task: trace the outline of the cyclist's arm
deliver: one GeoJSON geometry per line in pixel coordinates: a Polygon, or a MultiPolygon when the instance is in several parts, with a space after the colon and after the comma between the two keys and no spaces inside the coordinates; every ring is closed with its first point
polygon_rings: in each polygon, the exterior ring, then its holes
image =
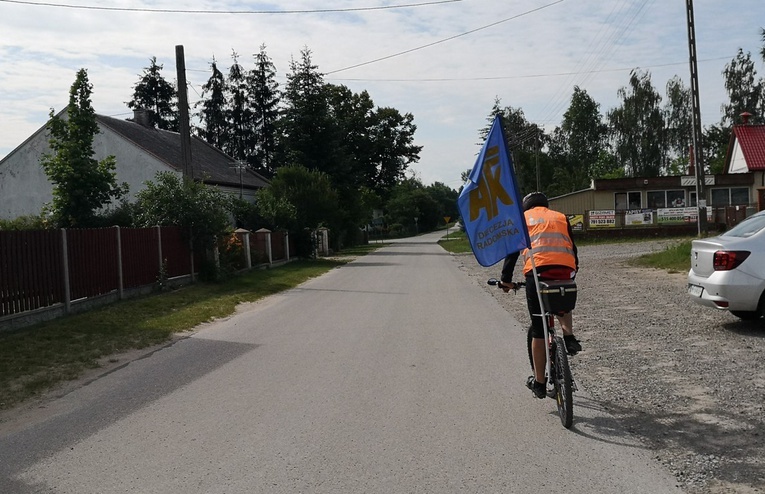
{"type": "Polygon", "coordinates": [[[513,277],[514,268],[521,252],[516,252],[510,254],[505,258],[501,274],[501,278],[502,283],[512,283],[513,277]]]}

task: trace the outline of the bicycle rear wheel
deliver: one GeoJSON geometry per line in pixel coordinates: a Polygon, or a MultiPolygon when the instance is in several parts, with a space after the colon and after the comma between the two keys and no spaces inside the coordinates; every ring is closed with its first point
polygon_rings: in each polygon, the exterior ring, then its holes
{"type": "Polygon", "coordinates": [[[572,376],[564,342],[561,337],[556,336],[553,351],[554,354],[552,362],[554,362],[553,381],[558,411],[562,424],[566,429],[570,428],[573,422],[572,376]]]}

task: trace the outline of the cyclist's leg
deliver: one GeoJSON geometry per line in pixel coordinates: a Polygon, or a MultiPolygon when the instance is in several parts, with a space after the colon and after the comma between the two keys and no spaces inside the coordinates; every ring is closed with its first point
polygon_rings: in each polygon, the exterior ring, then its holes
{"type": "Polygon", "coordinates": [[[539,383],[545,383],[545,375],[547,346],[544,340],[544,331],[542,317],[534,314],[541,314],[541,310],[533,276],[526,276],[526,289],[527,305],[531,320],[531,326],[530,330],[531,336],[530,352],[533,365],[535,380],[539,383]]]}
{"type": "Polygon", "coordinates": [[[576,355],[582,348],[580,343],[573,333],[572,311],[557,317],[563,331],[563,335],[567,350],[570,355],[576,355]]]}
{"type": "Polygon", "coordinates": [[[572,312],[569,312],[557,317],[558,321],[562,329],[564,335],[573,335],[573,323],[572,312]]]}

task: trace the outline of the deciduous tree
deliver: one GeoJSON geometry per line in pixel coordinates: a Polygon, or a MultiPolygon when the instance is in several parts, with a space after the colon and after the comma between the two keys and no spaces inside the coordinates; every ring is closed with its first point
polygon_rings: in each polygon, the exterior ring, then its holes
{"type": "Polygon", "coordinates": [[[52,152],[43,156],[41,163],[48,177],[53,184],[53,201],[51,209],[55,223],[63,227],[85,227],[93,225],[97,211],[115,199],[127,192],[127,184],[118,185],[116,181],[116,162],[113,155],[99,161],[93,158],[94,153],[93,144],[95,136],[99,131],[95,113],[91,103],[92,85],[89,81],[86,69],[80,69],[70,90],[69,104],[66,109],[66,118],[58,118],[51,109],[48,129],[50,137],[49,144],[52,152]]]}
{"type": "Polygon", "coordinates": [[[654,177],[661,174],[664,157],[664,121],[660,105],[661,97],[652,85],[650,73],[633,70],[630,77],[629,86],[619,89],[618,94],[622,101],[621,106],[612,110],[607,114],[611,129],[615,156],[625,169],[628,176],[654,177]]]}
{"type": "Polygon", "coordinates": [[[723,117],[722,124],[728,126],[741,123],[741,114],[747,112],[753,115],[751,123],[760,122],[760,115],[765,105],[765,82],[761,79],[757,79],[755,65],[751,58],[751,53],[744,53],[740,47],[737,54],[725,68],[723,72],[725,88],[729,96],[729,102],[722,106],[723,117]]]}
{"type": "Polygon", "coordinates": [[[693,133],[692,101],[690,88],[684,85],[680,77],[676,76],[668,81],[666,88],[667,99],[664,109],[666,125],[666,142],[668,163],[664,170],[667,175],[677,175],[687,172],[693,133]]]}

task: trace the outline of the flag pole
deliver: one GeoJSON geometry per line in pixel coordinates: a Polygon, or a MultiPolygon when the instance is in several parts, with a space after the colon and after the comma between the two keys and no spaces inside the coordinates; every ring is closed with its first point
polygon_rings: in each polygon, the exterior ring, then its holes
{"type": "MultiPolygon", "coordinates": [[[[543,302],[543,298],[540,289],[540,284],[536,267],[533,256],[533,251],[530,245],[528,252],[531,262],[534,281],[539,305],[543,324],[544,336],[544,341],[545,347],[548,343],[549,333],[548,321],[546,317],[543,302]]],[[[551,352],[547,351],[545,352],[546,358],[545,369],[546,375],[549,379],[550,374],[551,364],[549,356],[551,352]]],[[[545,383],[546,388],[547,390],[547,383],[545,383]]]]}
{"type": "MultiPolygon", "coordinates": [[[[530,257],[534,282],[543,324],[544,336],[544,344],[547,345],[549,334],[548,322],[545,313],[538,274],[533,255],[533,251],[530,238],[528,232],[528,228],[525,222],[525,212],[521,208],[523,225],[522,226],[528,248],[527,252],[530,257]]],[[[500,129],[502,139],[505,145],[506,155],[507,153],[508,163],[515,163],[512,159],[512,154],[509,146],[505,138],[505,134],[501,116],[497,114],[496,118],[500,129]]],[[[551,363],[549,357],[549,352],[545,351],[546,359],[545,368],[546,376],[550,376],[551,363]]],[[[518,180],[514,180],[515,193],[515,197],[519,199],[521,198],[518,187],[518,180]]]]}

